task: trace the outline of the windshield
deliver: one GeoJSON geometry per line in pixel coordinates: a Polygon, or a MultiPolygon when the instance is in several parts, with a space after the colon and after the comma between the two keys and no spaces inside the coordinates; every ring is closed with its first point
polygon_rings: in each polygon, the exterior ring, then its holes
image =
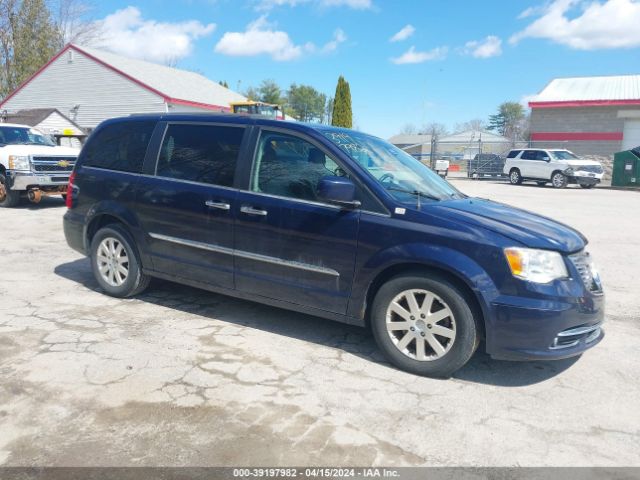
{"type": "Polygon", "coordinates": [[[49,136],[33,128],[1,126],[0,129],[0,145],[36,145],[55,146],[56,144],[54,140],[49,136]]]}
{"type": "Polygon", "coordinates": [[[563,151],[550,151],[551,154],[554,159],[559,160],[572,160],[579,159],[579,157],[569,151],[561,150],[563,151]]]}
{"type": "Polygon", "coordinates": [[[420,199],[441,200],[456,198],[465,198],[462,194],[425,165],[405,152],[385,141],[378,138],[356,132],[323,131],[324,135],[368,171],[370,175],[396,199],[404,203],[416,203],[416,197],[420,195],[420,199]]]}

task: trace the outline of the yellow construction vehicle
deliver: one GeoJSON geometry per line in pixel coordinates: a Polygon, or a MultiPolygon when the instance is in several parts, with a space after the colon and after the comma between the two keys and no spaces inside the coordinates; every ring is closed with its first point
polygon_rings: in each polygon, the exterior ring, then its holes
{"type": "Polygon", "coordinates": [[[262,102],[252,101],[248,101],[244,102],[235,102],[230,104],[233,113],[240,114],[251,115],[253,114],[266,116],[282,120],[284,119],[284,114],[280,106],[274,104],[270,104],[262,102]]]}

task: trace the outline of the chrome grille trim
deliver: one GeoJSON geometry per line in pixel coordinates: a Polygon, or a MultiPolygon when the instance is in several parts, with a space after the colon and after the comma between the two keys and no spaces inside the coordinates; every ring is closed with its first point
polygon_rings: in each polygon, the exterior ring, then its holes
{"type": "Polygon", "coordinates": [[[568,256],[569,259],[578,272],[585,287],[592,292],[602,292],[601,284],[599,283],[599,279],[594,276],[594,272],[590,255],[586,252],[582,251],[568,256]]]}
{"type": "Polygon", "coordinates": [[[589,344],[600,338],[601,332],[602,322],[594,325],[574,327],[558,333],[550,347],[551,350],[557,350],[570,348],[578,345],[583,339],[585,344],[589,344]]]}
{"type": "Polygon", "coordinates": [[[43,173],[49,173],[70,172],[73,170],[77,157],[69,156],[41,156],[37,155],[31,157],[32,164],[34,172],[43,173]],[[64,166],[59,165],[60,162],[67,162],[68,165],[64,166]]]}
{"type": "Polygon", "coordinates": [[[584,166],[577,166],[573,169],[576,171],[581,171],[599,174],[604,172],[602,171],[604,171],[602,166],[596,165],[588,165],[584,166]]]}
{"type": "Polygon", "coordinates": [[[557,334],[558,337],[566,337],[580,335],[591,332],[597,330],[601,327],[601,324],[595,324],[595,325],[579,327],[574,328],[563,331],[557,334]]]}

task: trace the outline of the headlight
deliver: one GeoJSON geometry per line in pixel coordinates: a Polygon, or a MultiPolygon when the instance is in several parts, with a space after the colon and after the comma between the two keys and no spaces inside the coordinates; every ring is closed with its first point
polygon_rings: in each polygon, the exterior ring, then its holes
{"type": "Polygon", "coordinates": [[[560,253],[554,251],[530,249],[526,248],[511,247],[505,249],[504,253],[512,273],[516,277],[536,283],[548,283],[556,279],[569,277],[563,258],[560,253]]]}
{"type": "Polygon", "coordinates": [[[25,170],[29,171],[30,167],[29,158],[26,156],[19,156],[9,155],[9,170],[25,170]]]}

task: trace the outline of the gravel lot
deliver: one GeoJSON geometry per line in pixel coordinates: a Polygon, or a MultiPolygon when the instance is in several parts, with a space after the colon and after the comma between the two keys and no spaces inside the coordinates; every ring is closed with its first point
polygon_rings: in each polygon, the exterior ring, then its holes
{"type": "Polygon", "coordinates": [[[91,275],[88,261],[66,247],[61,227],[64,205],[59,198],[44,199],[43,204],[0,212],[0,464],[16,466],[73,466],[194,465],[198,466],[283,465],[400,466],[404,465],[525,466],[549,465],[640,466],[640,200],[640,193],[598,189],[588,192],[575,187],[564,190],[483,182],[454,181],[460,190],[550,215],[583,231],[591,241],[590,248],[601,271],[608,298],[607,336],[599,346],[577,359],[545,363],[514,363],[493,361],[480,351],[452,380],[423,379],[396,370],[383,362],[369,334],[360,329],[158,281],[140,298],[122,301],[102,295],[91,275]]]}

